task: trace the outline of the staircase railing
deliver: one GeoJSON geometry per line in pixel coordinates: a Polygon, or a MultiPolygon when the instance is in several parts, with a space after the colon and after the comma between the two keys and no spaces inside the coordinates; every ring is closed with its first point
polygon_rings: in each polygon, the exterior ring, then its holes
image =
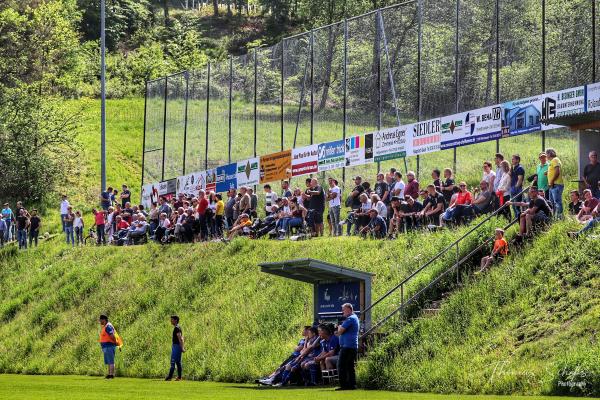
{"type": "MultiPolygon", "coordinates": [[[[372,311],[374,307],[381,303],[391,295],[400,291],[400,303],[398,307],[374,324],[361,335],[361,339],[365,339],[372,334],[388,321],[395,315],[404,311],[406,307],[415,302],[420,296],[450,273],[456,270],[458,275],[460,266],[484,248],[493,240],[493,236],[489,237],[475,249],[471,251],[464,257],[460,258],[460,243],[469,237],[493,218],[502,213],[509,205],[505,203],[500,207],[481,221],[471,228],[459,238],[447,246],[401,281],[363,311],[363,316],[372,311]],[[453,265],[437,276],[430,282],[411,296],[405,301],[405,287],[426,269],[442,257],[452,250],[455,250],[456,260],[453,265]]],[[[511,201],[526,192],[529,188],[528,187],[523,189],[517,194],[511,197],[511,201]]],[[[518,217],[511,221],[504,228],[505,230],[511,227],[518,221],[518,217]]]]}

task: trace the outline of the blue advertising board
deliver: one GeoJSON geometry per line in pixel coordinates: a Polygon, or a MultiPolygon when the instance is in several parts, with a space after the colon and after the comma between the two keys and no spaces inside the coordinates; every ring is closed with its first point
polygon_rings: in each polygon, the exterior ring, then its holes
{"type": "Polygon", "coordinates": [[[221,192],[226,192],[230,189],[235,189],[237,186],[237,163],[234,163],[223,166],[217,167],[216,192],[223,193],[221,192]]]}
{"type": "Polygon", "coordinates": [[[342,168],[345,162],[345,144],[344,140],[339,140],[337,141],[323,143],[318,145],[318,170],[319,172],[342,168]]]}
{"type": "Polygon", "coordinates": [[[356,281],[354,282],[348,282],[325,284],[318,284],[318,311],[319,315],[326,314],[341,313],[341,306],[345,303],[350,303],[353,305],[355,313],[360,311],[360,282],[356,281]]]}

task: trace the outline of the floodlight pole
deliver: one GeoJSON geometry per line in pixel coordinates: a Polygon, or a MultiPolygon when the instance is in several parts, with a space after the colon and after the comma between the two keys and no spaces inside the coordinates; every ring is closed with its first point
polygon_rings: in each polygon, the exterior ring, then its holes
{"type": "Polygon", "coordinates": [[[105,0],[101,0],[101,54],[101,191],[104,191],[106,187],[106,86],[105,88],[106,70],[105,55],[106,51],[105,36],[105,0]]]}

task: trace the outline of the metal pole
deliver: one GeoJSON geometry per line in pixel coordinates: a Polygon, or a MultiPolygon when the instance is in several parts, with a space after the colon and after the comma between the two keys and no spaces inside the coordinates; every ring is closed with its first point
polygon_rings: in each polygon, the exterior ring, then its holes
{"type": "Polygon", "coordinates": [[[105,55],[106,51],[105,36],[105,21],[106,17],[105,4],[105,0],[101,0],[101,191],[104,191],[106,187],[106,85],[105,87],[106,79],[106,68],[105,55]]]}
{"type": "Polygon", "coordinates": [[[392,68],[390,59],[389,55],[389,51],[385,29],[383,17],[381,11],[378,13],[379,17],[379,21],[382,37],[387,64],[388,72],[388,76],[390,87],[392,93],[393,99],[393,104],[397,121],[397,125],[400,126],[401,122],[399,110],[397,104],[397,96],[395,87],[394,82],[392,68]]]}
{"type": "Polygon", "coordinates": [[[228,163],[231,163],[231,157],[232,135],[232,90],[233,68],[233,60],[232,56],[229,56],[229,99],[228,122],[228,163]]]}
{"type": "Polygon", "coordinates": [[[161,181],[165,181],[165,174],[166,140],[166,136],[167,114],[167,109],[168,87],[168,77],[165,77],[164,94],[164,98],[163,121],[163,134],[162,153],[163,151],[162,158],[162,164],[161,181]]]}
{"type": "MultiPolygon", "coordinates": [[[[144,183],[145,161],[146,139],[146,135],[147,121],[146,123],[147,115],[147,107],[148,91],[149,93],[148,86],[148,81],[146,81],[145,86],[144,109],[144,125],[143,132],[142,163],[141,180],[141,184],[143,187],[144,183]]],[[[140,202],[141,204],[141,199],[140,202]]]]}
{"type": "Polygon", "coordinates": [[[187,142],[187,137],[188,115],[188,110],[189,88],[189,71],[185,71],[184,76],[186,81],[185,98],[185,103],[184,126],[184,131],[183,154],[183,163],[182,174],[185,175],[186,173],[186,164],[187,142]]]}
{"type": "Polygon", "coordinates": [[[280,103],[280,107],[281,137],[281,152],[284,148],[284,58],[285,40],[282,40],[281,43],[282,48],[281,51],[281,60],[280,64],[281,72],[281,79],[280,86],[281,92],[280,103]]]}
{"type": "Polygon", "coordinates": [[[591,0],[592,6],[592,56],[593,54],[592,63],[592,82],[596,82],[596,26],[596,0],[591,0]]]}
{"type": "MultiPolygon", "coordinates": [[[[495,31],[496,37],[496,104],[500,104],[500,49],[499,45],[500,41],[499,40],[500,6],[499,7],[500,0],[495,0],[496,16],[496,21],[495,19],[496,27],[496,33],[495,31]]],[[[496,138],[496,153],[500,153],[500,140],[496,138]]]]}
{"type": "MultiPolygon", "coordinates": [[[[460,50],[459,45],[459,26],[460,4],[460,0],[456,0],[456,5],[455,32],[455,95],[455,112],[458,113],[460,108],[459,81],[459,54],[460,50]]],[[[456,174],[457,156],[457,149],[455,146],[453,149],[453,170],[456,174]]]]}
{"type": "MultiPolygon", "coordinates": [[[[418,12],[418,42],[417,65],[417,113],[418,113],[417,117],[418,121],[422,121],[422,97],[421,93],[422,89],[422,38],[423,28],[422,30],[423,7],[422,0],[418,0],[417,4],[418,12]]],[[[420,168],[420,158],[417,154],[417,164],[420,168]]]]}
{"type": "MultiPolygon", "coordinates": [[[[381,88],[382,84],[381,73],[381,30],[379,22],[379,9],[374,16],[375,17],[376,31],[376,48],[377,65],[376,65],[377,83],[377,131],[381,130],[382,124],[382,92],[381,88]]],[[[377,174],[380,170],[380,163],[378,160],[377,165],[377,174]]]]}
{"type": "Polygon", "coordinates": [[[256,157],[257,151],[257,50],[255,47],[254,52],[254,135],[253,152],[253,156],[256,157]]]}
{"type": "Polygon", "coordinates": [[[310,96],[310,144],[312,145],[314,141],[314,30],[311,30],[310,35],[310,96]]]}
{"type": "MultiPolygon", "coordinates": [[[[347,131],[347,100],[348,78],[348,65],[347,61],[348,55],[348,23],[347,19],[344,19],[344,43],[343,66],[344,73],[343,78],[343,128],[342,133],[343,139],[345,142],[347,131]]],[[[345,186],[346,169],[344,166],[342,169],[342,182],[345,186]]]]}
{"type": "MultiPolygon", "coordinates": [[[[542,0],[542,93],[546,93],[546,24],[545,26],[546,18],[546,1],[542,0]]],[[[542,147],[542,151],[545,151],[546,145],[546,135],[544,130],[542,130],[542,136],[541,134],[542,144],[541,142],[542,147]]]]}
{"type": "Polygon", "coordinates": [[[209,132],[209,121],[210,99],[210,85],[211,65],[210,60],[207,64],[207,78],[206,101],[206,111],[205,134],[205,165],[204,167],[206,171],[208,168],[208,154],[209,132]]]}

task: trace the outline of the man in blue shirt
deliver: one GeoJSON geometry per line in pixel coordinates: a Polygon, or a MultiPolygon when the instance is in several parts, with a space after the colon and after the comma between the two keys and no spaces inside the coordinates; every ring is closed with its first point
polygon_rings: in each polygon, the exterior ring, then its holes
{"type": "Polygon", "coordinates": [[[356,389],[355,363],[358,350],[358,338],[360,322],[354,313],[352,304],[346,303],[342,305],[342,313],[345,318],[342,324],[338,326],[338,332],[340,349],[337,367],[338,371],[340,387],[335,390],[352,390],[356,389]]]}
{"type": "MultiPolygon", "coordinates": [[[[525,176],[525,170],[521,164],[520,165],[521,160],[520,155],[516,154],[512,156],[511,164],[512,162],[511,179],[511,188],[510,192],[511,196],[511,201],[517,202],[521,202],[523,197],[522,194],[518,195],[523,189],[523,184],[525,176]]],[[[517,218],[521,215],[521,209],[517,206],[513,206],[513,209],[517,218]]]]}
{"type": "Polygon", "coordinates": [[[3,208],[1,212],[1,216],[4,221],[6,225],[6,229],[4,231],[4,241],[7,242],[11,240],[12,239],[11,228],[12,223],[14,219],[14,215],[11,209],[10,208],[8,203],[5,203],[3,208]]]}

